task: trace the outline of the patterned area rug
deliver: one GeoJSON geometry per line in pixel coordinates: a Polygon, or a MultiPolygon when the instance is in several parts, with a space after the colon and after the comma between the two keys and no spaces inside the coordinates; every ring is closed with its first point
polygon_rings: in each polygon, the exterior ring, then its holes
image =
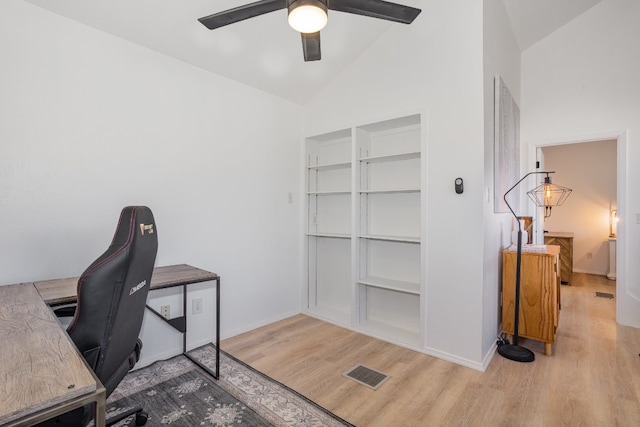
{"type": "MultiPolygon", "coordinates": [[[[326,426],[353,426],[340,418],[299,394],[229,355],[221,351],[220,370],[220,380],[216,381],[196,365],[183,356],[178,356],[129,373],[107,400],[107,418],[139,404],[149,415],[147,426],[251,426],[303,426],[307,427],[326,426]]],[[[190,355],[211,369],[215,371],[215,349],[211,344],[190,351],[190,355]]],[[[130,417],[115,426],[135,426],[134,418],[130,417]]]]}

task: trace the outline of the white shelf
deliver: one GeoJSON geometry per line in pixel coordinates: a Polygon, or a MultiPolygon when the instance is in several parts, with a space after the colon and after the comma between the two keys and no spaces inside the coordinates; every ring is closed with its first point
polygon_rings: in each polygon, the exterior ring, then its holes
{"type": "Polygon", "coordinates": [[[386,194],[393,193],[418,193],[421,191],[420,188],[400,188],[396,189],[378,189],[362,190],[358,191],[362,194],[383,194],[388,193],[386,194]]]}
{"type": "Polygon", "coordinates": [[[350,239],[351,235],[350,234],[342,233],[338,233],[318,232],[309,232],[306,236],[315,237],[333,238],[346,239],[350,239]]]}
{"type": "Polygon", "coordinates": [[[351,167],[351,162],[342,162],[338,163],[323,164],[317,165],[310,165],[306,167],[311,170],[317,170],[319,171],[328,170],[347,169],[351,167]]]}
{"type": "Polygon", "coordinates": [[[306,193],[309,195],[342,195],[351,194],[351,190],[330,190],[328,191],[310,191],[306,193]]]}
{"type": "Polygon", "coordinates": [[[385,323],[372,320],[364,320],[360,326],[364,331],[374,335],[383,337],[392,342],[399,343],[399,344],[412,346],[418,348],[420,347],[420,333],[417,331],[385,323]]]}
{"type": "Polygon", "coordinates": [[[359,280],[358,283],[364,285],[388,290],[401,292],[414,295],[420,295],[420,285],[419,283],[403,281],[371,276],[372,277],[366,277],[359,280]]]}
{"type": "Polygon", "coordinates": [[[372,240],[376,240],[396,242],[414,243],[419,244],[420,242],[420,237],[404,236],[399,236],[377,235],[364,234],[359,236],[360,238],[372,240]]]}
{"type": "Polygon", "coordinates": [[[420,130],[421,119],[420,114],[415,114],[410,116],[405,116],[376,122],[358,127],[370,133],[395,133],[401,131],[412,130],[420,130]]]}
{"type": "Polygon", "coordinates": [[[381,156],[377,156],[363,157],[359,159],[361,162],[370,163],[384,162],[405,160],[421,158],[421,151],[412,151],[414,152],[399,153],[381,156]]]}

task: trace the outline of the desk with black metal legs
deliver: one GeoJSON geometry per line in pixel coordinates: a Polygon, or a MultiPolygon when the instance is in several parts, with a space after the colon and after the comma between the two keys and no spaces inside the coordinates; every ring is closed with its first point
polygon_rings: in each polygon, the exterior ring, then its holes
{"type": "Polygon", "coordinates": [[[54,315],[38,293],[32,282],[14,285],[0,286],[0,376],[2,383],[0,390],[0,426],[29,426],[47,420],[74,409],[90,404],[94,405],[95,426],[105,426],[105,389],[78,351],[69,337],[61,327],[54,315]]]}
{"type": "Polygon", "coordinates": [[[219,342],[220,332],[220,278],[217,274],[183,264],[179,265],[164,267],[159,267],[154,270],[151,282],[150,290],[169,288],[178,286],[182,286],[183,294],[183,315],[177,318],[167,319],[158,312],[147,304],[147,309],[178,331],[182,333],[183,341],[183,355],[199,366],[211,375],[217,380],[219,376],[220,346],[219,342]],[[215,373],[187,353],[187,285],[215,280],[216,284],[216,368],[215,373]]]}
{"type": "MultiPolygon", "coordinates": [[[[220,345],[220,278],[217,274],[184,264],[154,268],[150,286],[150,291],[180,286],[183,288],[183,315],[173,319],[167,319],[154,309],[147,305],[147,309],[178,331],[183,334],[183,354],[215,378],[219,379],[220,345]],[[216,366],[215,373],[187,354],[187,320],[186,316],[187,310],[187,286],[191,284],[200,283],[210,281],[216,282],[216,366]]],[[[77,300],[76,292],[78,277],[35,282],[35,286],[45,302],[51,306],[73,303],[77,300]]]]}

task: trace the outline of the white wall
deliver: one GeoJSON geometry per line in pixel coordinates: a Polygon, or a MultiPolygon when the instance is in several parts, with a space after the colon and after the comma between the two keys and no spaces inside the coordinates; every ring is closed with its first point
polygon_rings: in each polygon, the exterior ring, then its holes
{"type": "Polygon", "coordinates": [[[593,135],[619,134],[618,153],[618,205],[620,217],[618,239],[617,322],[640,328],[640,263],[634,261],[640,258],[640,225],[635,221],[640,209],[640,194],[636,189],[640,180],[640,170],[636,164],[640,156],[640,81],[637,76],[640,68],[640,50],[637,45],[640,38],[640,3],[635,0],[603,0],[594,7],[524,52],[522,58],[522,139],[532,145],[554,144],[558,141],[587,140],[593,135]]]}
{"type": "Polygon", "coordinates": [[[482,51],[482,3],[474,0],[417,1],[416,6],[422,9],[421,15],[410,26],[394,25],[317,96],[305,106],[306,135],[314,135],[419,111],[426,111],[427,162],[427,228],[426,351],[444,358],[479,368],[483,360],[483,291],[482,278],[484,169],[482,51]],[[465,180],[465,192],[459,196],[454,190],[454,180],[457,176],[465,180]]]}
{"type": "MultiPolygon", "coordinates": [[[[17,0],[3,0],[0,5],[0,186],[0,284],[4,284],[77,275],[109,245],[121,207],[131,204],[146,204],[154,210],[160,242],[157,265],[187,263],[222,275],[222,335],[228,336],[300,311],[299,258],[299,165],[302,134],[302,107],[193,67],[17,0]],[[294,193],[293,204],[287,203],[287,193],[294,193]]],[[[191,343],[202,343],[213,338],[213,286],[198,284],[196,294],[205,296],[204,314],[193,317],[191,343]]],[[[168,333],[146,316],[144,335],[146,357],[167,349],[168,340],[179,344],[178,334],[168,333]]],[[[167,290],[151,304],[172,301],[172,312],[178,314],[178,298],[167,290]]]]}
{"type": "Polygon", "coordinates": [[[494,213],[494,122],[495,118],[494,103],[494,80],[496,75],[500,75],[509,89],[516,102],[520,105],[520,53],[503,4],[502,0],[484,0],[484,137],[485,141],[484,162],[484,173],[485,197],[483,201],[484,257],[483,280],[484,285],[483,304],[483,354],[487,354],[496,342],[495,338],[501,331],[500,285],[502,274],[502,249],[510,243],[511,229],[513,215],[494,213]]]}
{"type": "Polygon", "coordinates": [[[595,141],[591,142],[553,146],[543,148],[545,168],[556,172],[552,177],[554,183],[571,188],[573,191],[570,197],[562,207],[554,208],[551,216],[544,221],[544,229],[551,232],[573,232],[573,271],[592,274],[607,275],[609,268],[609,211],[616,208],[616,160],[616,141],[595,141]]]}

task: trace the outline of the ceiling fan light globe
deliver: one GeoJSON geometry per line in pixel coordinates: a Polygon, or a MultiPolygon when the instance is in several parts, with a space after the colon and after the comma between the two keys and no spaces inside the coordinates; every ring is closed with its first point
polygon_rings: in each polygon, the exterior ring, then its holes
{"type": "Polygon", "coordinates": [[[326,26],[328,18],[326,8],[321,2],[317,6],[314,1],[312,4],[301,4],[296,7],[296,3],[303,3],[301,2],[294,2],[289,10],[288,17],[288,24],[295,30],[302,33],[314,33],[319,31],[326,26]]]}

